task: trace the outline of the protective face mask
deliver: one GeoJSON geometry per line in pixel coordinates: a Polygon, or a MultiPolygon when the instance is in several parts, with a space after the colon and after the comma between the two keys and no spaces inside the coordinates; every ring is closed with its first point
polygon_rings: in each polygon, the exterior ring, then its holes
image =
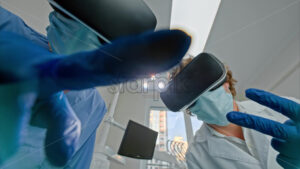
{"type": "Polygon", "coordinates": [[[189,109],[192,113],[196,115],[198,119],[203,121],[209,124],[215,124],[221,126],[225,126],[229,124],[229,122],[226,117],[226,114],[231,111],[233,111],[233,98],[231,94],[226,92],[223,86],[222,86],[211,92],[209,91],[200,96],[196,102],[194,106],[189,109]]]}
{"type": "Polygon", "coordinates": [[[95,49],[101,46],[96,34],[91,31],[83,25],[81,23],[74,21],[76,20],[69,19],[56,12],[52,12],[49,16],[50,25],[47,28],[47,35],[50,45],[52,49],[55,53],[67,55],[82,51],[86,51],[95,49]]]}

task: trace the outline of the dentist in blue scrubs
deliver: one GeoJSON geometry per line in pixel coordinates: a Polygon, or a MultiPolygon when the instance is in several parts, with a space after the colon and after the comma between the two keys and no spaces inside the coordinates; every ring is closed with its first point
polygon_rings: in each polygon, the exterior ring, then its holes
{"type": "MultiPolygon", "coordinates": [[[[156,24],[155,16],[145,3],[133,3],[134,8],[125,3],[124,8],[116,7],[116,12],[122,21],[132,23],[122,28],[122,22],[112,25],[106,33],[115,28],[121,28],[115,31],[121,35],[110,34],[112,39],[119,38],[108,44],[102,45],[97,35],[75,19],[71,19],[69,14],[55,3],[49,0],[50,3],[56,7],[54,12],[49,15],[50,24],[47,28],[47,39],[30,28],[18,17],[1,7],[0,14],[0,43],[1,87],[0,97],[1,101],[0,136],[0,168],[77,168],[82,169],[89,168],[93,152],[96,131],[106,111],[103,100],[95,89],[88,89],[97,86],[111,85],[146,77],[151,73],[157,73],[165,71],[178,64],[188,50],[191,42],[191,37],[181,30],[168,30],[154,31],[156,24]],[[138,14],[143,17],[134,18],[137,14],[136,9],[141,9],[138,14]],[[67,89],[80,91],[62,91],[67,89]],[[124,9],[120,14],[119,9],[124,9]]],[[[97,0],[99,7],[106,5],[97,0]]],[[[109,41],[98,34],[102,41],[109,41]]],[[[103,16],[96,12],[95,16],[103,16]]],[[[108,17],[103,22],[112,19],[108,17]]],[[[93,20],[98,23],[98,19],[93,20]]]]}
{"type": "MultiPolygon", "coordinates": [[[[13,169],[20,168],[24,169],[69,168],[88,169],[91,163],[94,147],[96,135],[96,131],[104,116],[107,110],[104,101],[99,93],[95,88],[78,91],[64,91],[71,106],[80,120],[81,122],[81,135],[79,139],[79,145],[70,161],[63,167],[56,167],[50,164],[46,159],[44,151],[44,140],[46,132],[46,129],[32,126],[28,124],[22,135],[23,139],[18,153],[12,158],[5,162],[1,167],[1,169],[13,169]]],[[[81,25],[70,19],[66,18],[58,13],[53,12],[49,15],[50,23],[49,27],[47,29],[47,37],[37,32],[24,23],[22,19],[10,12],[0,6],[0,31],[9,31],[20,35],[47,49],[60,54],[71,54],[81,50],[89,50],[97,48],[101,45],[96,36],[81,25]],[[73,46],[68,46],[69,43],[73,46]],[[79,33],[78,30],[82,30],[79,33]]]]}

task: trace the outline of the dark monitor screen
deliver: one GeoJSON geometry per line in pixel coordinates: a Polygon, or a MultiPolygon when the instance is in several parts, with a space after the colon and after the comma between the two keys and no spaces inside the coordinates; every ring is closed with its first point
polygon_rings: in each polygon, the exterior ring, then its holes
{"type": "Polygon", "coordinates": [[[153,157],[156,141],[158,134],[157,132],[150,129],[149,128],[130,120],[128,123],[127,127],[120,146],[118,153],[120,155],[138,159],[152,159],[153,157]]]}

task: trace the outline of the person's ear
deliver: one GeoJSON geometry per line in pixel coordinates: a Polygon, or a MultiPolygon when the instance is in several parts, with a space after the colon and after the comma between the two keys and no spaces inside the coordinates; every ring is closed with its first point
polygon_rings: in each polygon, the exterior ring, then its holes
{"type": "Polygon", "coordinates": [[[229,86],[230,86],[228,82],[225,82],[223,85],[224,88],[227,93],[231,93],[230,88],[229,90],[229,86]]]}

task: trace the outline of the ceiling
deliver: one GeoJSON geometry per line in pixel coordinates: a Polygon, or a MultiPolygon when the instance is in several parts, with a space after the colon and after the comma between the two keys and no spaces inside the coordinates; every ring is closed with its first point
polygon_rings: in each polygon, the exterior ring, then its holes
{"type": "MultiPolygon", "coordinates": [[[[272,85],[269,83],[274,83],[274,79],[283,72],[290,67],[295,66],[294,62],[299,62],[299,55],[297,54],[292,57],[283,56],[283,51],[287,50],[297,39],[300,39],[300,1],[298,0],[250,0],[223,0],[221,4],[216,17],[206,45],[205,50],[214,54],[230,67],[234,75],[238,81],[238,91],[241,92],[250,87],[255,87],[270,90],[272,85]]],[[[294,47],[297,51],[300,47],[294,47]]]]}

